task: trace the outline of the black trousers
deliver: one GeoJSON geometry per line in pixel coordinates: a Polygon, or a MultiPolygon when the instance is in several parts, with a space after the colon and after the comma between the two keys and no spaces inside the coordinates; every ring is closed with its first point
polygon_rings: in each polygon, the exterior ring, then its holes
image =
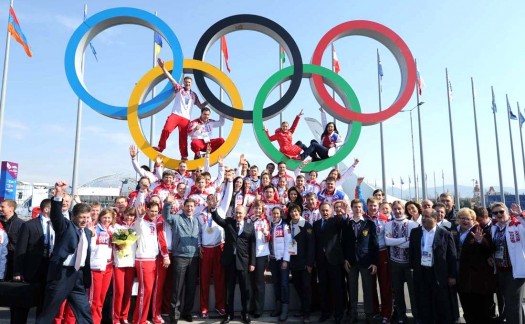
{"type": "Polygon", "coordinates": [[[63,302],[66,298],[76,318],[78,324],[93,323],[91,311],[83,279],[83,270],[76,271],[73,267],[62,267],[60,279],[47,282],[42,313],[37,318],[36,323],[47,324],[52,323],[54,318],[63,302]]]}
{"type": "Polygon", "coordinates": [[[239,284],[239,288],[241,296],[241,300],[242,314],[244,317],[247,313],[247,307],[250,299],[248,270],[237,270],[235,264],[235,260],[232,263],[224,267],[225,274],[226,280],[226,311],[229,317],[234,317],[234,298],[236,281],[238,280],[239,284]]]}
{"type": "Polygon", "coordinates": [[[292,270],[292,278],[294,286],[298,294],[299,298],[301,302],[301,308],[303,316],[310,317],[311,307],[312,292],[310,282],[311,284],[311,276],[309,272],[305,269],[303,270],[292,270]]]}
{"type": "MultiPolygon", "coordinates": [[[[40,283],[41,291],[40,289],[41,297],[41,301],[36,310],[36,316],[38,317],[42,311],[46,283],[47,277],[47,272],[49,265],[49,258],[43,258],[41,261],[37,271],[36,272],[34,277],[29,279],[24,279],[30,283],[40,283]]],[[[29,308],[17,307],[12,307],[10,310],[11,324],[23,324],[27,322],[28,314],[30,310],[29,308]]]]}
{"type": "Polygon", "coordinates": [[[264,271],[268,264],[268,256],[256,257],[255,270],[249,274],[250,278],[251,295],[250,302],[250,311],[256,314],[262,314],[264,310],[265,292],[265,282],[264,271]]]}
{"type": "Polygon", "coordinates": [[[459,292],[459,297],[463,311],[463,316],[467,324],[468,323],[483,324],[487,323],[492,323],[491,306],[493,302],[493,293],[487,294],[479,294],[475,293],[459,292]]]}
{"type": "Polygon", "coordinates": [[[320,303],[322,315],[330,315],[332,310],[331,307],[333,304],[334,316],[337,319],[342,319],[343,315],[343,300],[341,297],[343,294],[343,273],[342,264],[336,265],[329,264],[324,255],[323,260],[318,260],[317,264],[320,295],[320,303]]]}
{"type": "Polygon", "coordinates": [[[415,284],[416,303],[418,310],[419,321],[423,324],[430,323],[441,323],[446,324],[453,323],[453,313],[450,300],[448,285],[441,286],[437,285],[434,269],[422,267],[419,274],[414,274],[415,284]]]}
{"type": "Polygon", "coordinates": [[[197,288],[197,284],[199,265],[199,258],[197,257],[190,258],[180,257],[174,257],[173,274],[173,289],[172,293],[171,306],[173,310],[173,318],[177,320],[179,319],[181,315],[187,315],[191,314],[191,310],[193,309],[195,294],[197,288]],[[182,311],[181,308],[181,301],[182,303],[182,311]],[[184,297],[182,296],[184,292],[184,297]]]}

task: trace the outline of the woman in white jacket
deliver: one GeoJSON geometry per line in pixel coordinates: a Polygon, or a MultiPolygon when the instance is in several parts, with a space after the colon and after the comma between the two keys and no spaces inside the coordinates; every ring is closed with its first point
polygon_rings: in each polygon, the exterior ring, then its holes
{"type": "Polygon", "coordinates": [[[89,293],[89,299],[94,323],[97,324],[101,322],[102,316],[102,309],[105,297],[111,281],[113,271],[112,248],[111,237],[113,229],[112,227],[116,218],[116,212],[112,209],[104,209],[99,215],[98,222],[95,226],[94,236],[92,237],[90,262],[92,277],[92,284],[89,293]]]}
{"type": "MultiPolygon", "coordinates": [[[[127,324],[133,285],[135,274],[135,263],[136,243],[133,243],[130,248],[128,255],[123,256],[119,256],[118,252],[123,248],[119,245],[113,244],[114,269],[113,274],[113,323],[127,324]]],[[[117,222],[114,226],[115,231],[127,229],[131,229],[136,231],[134,222],[136,217],[136,207],[129,207],[124,211],[122,219],[117,222]]]]}
{"type": "Polygon", "coordinates": [[[254,318],[257,318],[261,316],[264,309],[265,291],[264,271],[268,264],[268,257],[270,253],[269,247],[270,235],[270,225],[266,217],[264,204],[260,201],[256,201],[252,206],[253,215],[251,217],[251,222],[253,223],[255,230],[256,257],[255,270],[250,273],[250,280],[252,292],[252,298],[250,298],[250,308],[254,318]]]}
{"type": "Polygon", "coordinates": [[[272,316],[279,316],[279,321],[283,322],[287,320],[288,315],[289,295],[289,285],[288,281],[289,277],[289,268],[288,263],[290,259],[290,254],[288,253],[288,249],[290,242],[290,229],[286,222],[284,222],[282,218],[283,212],[280,207],[274,207],[271,212],[273,219],[271,226],[270,259],[270,269],[272,276],[274,286],[275,308],[271,315],[272,316]]]}
{"type": "Polygon", "coordinates": [[[506,319],[506,323],[523,323],[524,317],[521,299],[524,291],[525,277],[525,227],[518,218],[509,215],[508,209],[504,203],[497,202],[492,205],[491,211],[493,215],[493,219],[496,223],[492,226],[491,230],[494,253],[494,264],[496,271],[496,277],[498,288],[503,296],[503,304],[505,311],[500,317],[502,321],[506,319]]]}

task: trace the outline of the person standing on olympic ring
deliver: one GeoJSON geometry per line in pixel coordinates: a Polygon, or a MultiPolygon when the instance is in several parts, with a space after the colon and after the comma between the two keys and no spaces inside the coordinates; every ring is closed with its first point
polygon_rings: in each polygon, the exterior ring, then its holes
{"type": "Polygon", "coordinates": [[[195,92],[190,89],[192,84],[192,78],[188,76],[184,77],[184,86],[180,85],[166,69],[163,62],[160,58],[157,60],[159,66],[172,84],[176,93],[172,112],[168,117],[162,131],[158,146],[154,148],[161,153],[166,147],[166,142],[171,133],[175,128],[179,127],[179,148],[181,156],[181,160],[187,160],[188,156],[188,147],[187,142],[188,132],[188,128],[190,121],[190,111],[194,104],[201,110],[207,105],[207,101],[201,103],[195,92]]]}

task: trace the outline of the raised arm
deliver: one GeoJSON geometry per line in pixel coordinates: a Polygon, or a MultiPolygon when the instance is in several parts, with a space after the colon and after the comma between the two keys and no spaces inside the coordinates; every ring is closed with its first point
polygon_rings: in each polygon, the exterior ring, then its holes
{"type": "Polygon", "coordinates": [[[293,133],[294,133],[296,128],[298,125],[299,121],[301,117],[304,113],[303,114],[303,109],[301,109],[301,110],[294,120],[294,121],[290,129],[290,132],[293,133]]]}
{"type": "Polygon", "coordinates": [[[150,181],[150,183],[154,183],[159,179],[151,172],[149,172],[141,168],[140,167],[137,160],[137,148],[133,145],[132,144],[129,148],[130,155],[132,160],[132,165],[134,169],[141,177],[146,176],[150,181]]]}
{"type": "Polygon", "coordinates": [[[51,206],[50,217],[56,236],[60,236],[65,229],[67,225],[67,219],[63,216],[62,211],[62,198],[65,193],[68,186],[66,182],[62,181],[55,182],[55,195],[52,201],[51,206]]]}
{"type": "Polygon", "coordinates": [[[359,159],[355,158],[354,161],[354,163],[342,174],[340,179],[338,181],[337,179],[336,185],[338,186],[342,185],[345,181],[349,179],[353,173],[356,167],[359,162],[359,159]]]}
{"type": "Polygon", "coordinates": [[[164,65],[164,63],[162,59],[158,57],[157,62],[158,64],[161,69],[168,79],[172,84],[174,88],[178,90],[181,86],[178,83],[173,77],[167,70],[164,65]]]}
{"type": "Polygon", "coordinates": [[[233,188],[232,181],[234,180],[229,178],[228,177],[225,190],[219,206],[218,205],[217,211],[222,218],[225,218],[226,214],[232,198],[233,188]]]}

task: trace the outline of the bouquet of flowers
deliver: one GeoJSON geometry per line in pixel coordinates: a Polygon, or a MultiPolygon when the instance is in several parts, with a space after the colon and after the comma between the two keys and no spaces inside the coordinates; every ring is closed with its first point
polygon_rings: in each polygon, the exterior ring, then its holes
{"type": "Polygon", "coordinates": [[[131,251],[131,246],[137,241],[138,237],[134,229],[119,229],[112,233],[112,243],[116,245],[118,250],[117,255],[120,258],[126,257],[130,255],[131,251]]]}

